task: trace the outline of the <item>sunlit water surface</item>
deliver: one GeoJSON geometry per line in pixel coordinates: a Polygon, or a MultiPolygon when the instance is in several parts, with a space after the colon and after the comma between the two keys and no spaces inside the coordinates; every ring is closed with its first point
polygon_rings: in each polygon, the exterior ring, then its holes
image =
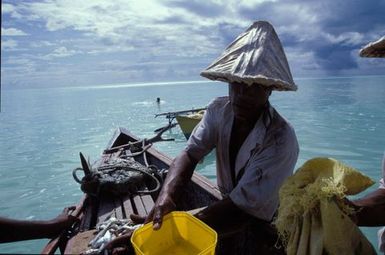
{"type": "MultiPolygon", "coordinates": [[[[154,130],[168,123],[163,117],[153,118],[156,113],[204,107],[215,97],[227,94],[227,84],[211,82],[197,82],[197,83],[136,86],[104,86],[15,90],[3,88],[0,118],[0,215],[20,219],[50,219],[62,211],[63,207],[76,204],[82,196],[79,186],[72,178],[72,169],[80,165],[78,155],[80,151],[89,156],[91,160],[96,160],[103,150],[117,127],[126,127],[139,137],[151,137],[154,130]],[[158,96],[162,99],[160,104],[155,103],[158,96]]],[[[297,80],[299,90],[295,92],[274,92],[271,98],[272,105],[291,122],[295,129],[301,148],[297,167],[312,157],[333,157],[354,167],[378,181],[381,173],[380,164],[385,148],[385,75],[375,77],[359,77],[297,80]]],[[[0,253],[39,253],[47,240],[37,240],[0,245],[0,253]]],[[[169,137],[175,138],[175,142],[166,142],[155,144],[158,149],[174,157],[185,146],[186,141],[178,127],[165,134],[169,137]]],[[[210,154],[196,170],[215,182],[215,156],[210,154]]],[[[376,228],[363,228],[364,232],[376,248],[377,246],[376,228]]],[[[376,188],[377,184],[365,191],[370,191],[376,188]]]]}

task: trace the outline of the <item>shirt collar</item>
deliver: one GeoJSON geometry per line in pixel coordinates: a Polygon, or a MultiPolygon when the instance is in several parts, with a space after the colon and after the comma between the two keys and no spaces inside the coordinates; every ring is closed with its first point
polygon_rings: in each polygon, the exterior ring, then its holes
{"type": "Polygon", "coordinates": [[[236,159],[235,168],[236,177],[239,172],[246,164],[251,156],[252,151],[256,149],[263,144],[264,139],[267,131],[268,126],[270,125],[273,117],[274,112],[274,108],[269,104],[268,109],[261,116],[256,123],[254,127],[245,140],[240,149],[236,159]]]}

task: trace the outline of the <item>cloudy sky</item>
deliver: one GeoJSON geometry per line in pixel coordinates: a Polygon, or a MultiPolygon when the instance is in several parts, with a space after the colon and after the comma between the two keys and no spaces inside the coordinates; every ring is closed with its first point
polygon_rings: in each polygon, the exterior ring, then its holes
{"type": "Polygon", "coordinates": [[[255,20],[267,20],[273,24],[284,46],[294,78],[309,77],[385,74],[385,61],[381,59],[362,59],[358,57],[358,50],[364,45],[385,35],[385,0],[112,0],[54,0],[34,1],[2,0],[1,46],[1,86],[24,87],[97,85],[165,81],[200,80],[199,72],[214,60],[235,37],[242,32],[255,20]]]}

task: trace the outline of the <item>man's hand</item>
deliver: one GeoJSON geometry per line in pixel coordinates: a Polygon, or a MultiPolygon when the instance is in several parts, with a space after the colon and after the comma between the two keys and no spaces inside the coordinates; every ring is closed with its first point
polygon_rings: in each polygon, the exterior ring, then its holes
{"type": "Polygon", "coordinates": [[[230,235],[243,229],[252,217],[248,214],[244,212],[234,204],[230,198],[227,197],[214,203],[202,210],[195,214],[196,217],[204,222],[216,231],[220,235],[230,235]]]}
{"type": "Polygon", "coordinates": [[[180,191],[184,189],[185,186],[191,178],[192,175],[198,161],[191,158],[186,151],[182,151],[173,161],[170,166],[167,176],[165,180],[161,191],[155,203],[154,207],[146,218],[145,223],[153,221],[153,230],[159,230],[162,224],[163,216],[175,210],[176,209],[176,205],[175,201],[177,201],[180,191]]]}
{"type": "Polygon", "coordinates": [[[160,229],[162,224],[163,218],[165,215],[175,210],[176,206],[174,202],[171,198],[171,197],[166,194],[160,194],[158,198],[156,203],[144,222],[145,223],[147,223],[153,221],[153,229],[156,230],[160,229]]]}

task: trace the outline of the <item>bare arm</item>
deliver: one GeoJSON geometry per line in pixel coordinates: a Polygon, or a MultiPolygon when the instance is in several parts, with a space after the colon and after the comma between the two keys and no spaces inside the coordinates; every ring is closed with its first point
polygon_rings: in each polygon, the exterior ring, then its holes
{"type": "Polygon", "coordinates": [[[162,221],[163,216],[172,211],[176,209],[176,205],[175,201],[178,199],[179,191],[183,189],[184,185],[190,180],[197,163],[194,159],[190,158],[186,151],[182,151],[174,160],[170,166],[169,171],[159,195],[153,209],[148,216],[145,223],[153,221],[154,225],[153,228],[156,230],[161,227],[162,221]]]}
{"type": "Polygon", "coordinates": [[[229,197],[225,198],[209,206],[195,215],[197,217],[215,230],[221,235],[225,235],[237,232],[242,229],[245,225],[252,217],[237,207],[229,197]]]}
{"type": "Polygon", "coordinates": [[[355,216],[356,217],[357,225],[362,226],[381,226],[385,225],[385,189],[378,189],[361,198],[353,201],[352,200],[352,204],[357,208],[357,212],[355,216]]]}
{"type": "Polygon", "coordinates": [[[52,238],[59,235],[62,231],[69,227],[76,221],[76,217],[68,214],[69,211],[74,209],[74,207],[68,207],[70,208],[65,208],[63,212],[55,218],[51,220],[32,221],[26,220],[19,220],[0,217],[0,243],[8,242],[12,242],[25,240],[45,238],[52,238]]]}
{"type": "MultiPolygon", "coordinates": [[[[163,216],[175,209],[179,193],[190,179],[198,162],[191,158],[186,151],[183,151],[178,157],[177,156],[171,165],[162,189],[155,204],[154,208],[146,220],[146,222],[153,220],[154,224],[154,229],[159,229],[161,226],[163,216]]],[[[200,219],[220,233],[230,233],[239,230],[245,222],[249,220],[251,216],[244,212],[235,205],[229,197],[228,197],[207,207],[207,208],[195,215],[200,219]]]]}

